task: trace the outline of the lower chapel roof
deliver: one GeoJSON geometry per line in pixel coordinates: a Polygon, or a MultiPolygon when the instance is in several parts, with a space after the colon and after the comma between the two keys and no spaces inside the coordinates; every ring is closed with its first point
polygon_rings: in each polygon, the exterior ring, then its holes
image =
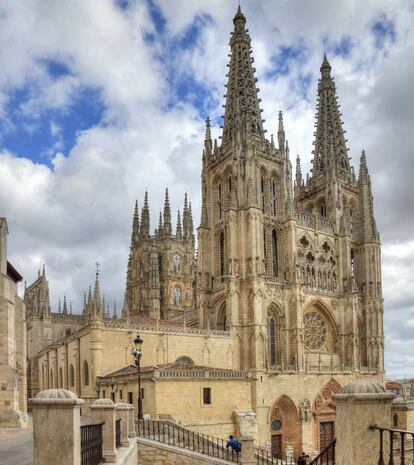
{"type": "MultiPolygon", "coordinates": [[[[230,369],[216,368],[209,367],[190,364],[186,364],[174,362],[175,363],[169,363],[151,366],[141,367],[141,374],[155,373],[153,372],[158,371],[161,377],[176,377],[174,376],[163,376],[163,374],[171,375],[174,373],[188,373],[192,377],[190,373],[196,374],[197,373],[210,373],[210,378],[220,377],[235,378],[246,378],[245,373],[240,371],[230,369]]],[[[130,375],[137,375],[137,366],[130,364],[120,369],[103,376],[98,377],[100,381],[107,381],[116,378],[131,377],[134,381],[135,377],[130,375]]],[[[193,376],[196,377],[208,377],[206,376],[193,376]]]]}

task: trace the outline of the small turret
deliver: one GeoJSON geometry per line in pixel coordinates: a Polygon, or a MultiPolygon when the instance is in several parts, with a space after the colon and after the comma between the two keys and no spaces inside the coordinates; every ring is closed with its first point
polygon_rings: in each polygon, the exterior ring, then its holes
{"type": "Polygon", "coordinates": [[[176,237],[181,239],[182,237],[182,226],[181,221],[180,210],[178,210],[177,214],[176,231],[176,237]]]}
{"type": "Polygon", "coordinates": [[[189,239],[191,239],[194,245],[195,240],[194,231],[194,227],[192,213],[192,209],[191,202],[189,202],[188,224],[189,232],[189,239]]]}
{"type": "Polygon", "coordinates": [[[66,295],[64,294],[63,312],[64,315],[68,315],[68,310],[67,306],[66,295]]]}
{"type": "Polygon", "coordinates": [[[139,219],[138,206],[138,202],[136,199],[135,204],[134,211],[132,228],[131,241],[131,248],[135,246],[139,239],[139,219]]]}
{"type": "Polygon", "coordinates": [[[205,135],[204,148],[204,152],[205,156],[208,160],[212,153],[212,146],[211,129],[211,125],[209,117],[208,116],[205,122],[206,124],[205,135]]]}
{"type": "Polygon", "coordinates": [[[296,162],[296,166],[295,185],[295,190],[296,192],[300,190],[302,188],[303,182],[301,167],[301,162],[300,157],[301,156],[297,155],[296,162]]]}
{"type": "Polygon", "coordinates": [[[117,305],[115,300],[114,302],[113,313],[113,318],[114,320],[118,319],[117,305]]]}
{"type": "Polygon", "coordinates": [[[141,218],[141,222],[139,234],[141,239],[148,239],[150,235],[150,217],[148,199],[148,193],[147,191],[145,192],[144,205],[142,211],[141,218]]]}
{"type": "Polygon", "coordinates": [[[170,205],[169,200],[168,188],[167,187],[165,192],[164,211],[163,215],[164,225],[164,235],[169,236],[172,234],[171,213],[170,205]]]}
{"type": "Polygon", "coordinates": [[[162,214],[160,210],[159,216],[159,220],[158,227],[156,231],[157,231],[157,236],[160,237],[164,234],[163,221],[162,214]]]}
{"type": "Polygon", "coordinates": [[[282,111],[279,111],[278,116],[278,130],[277,134],[278,138],[278,145],[279,151],[284,151],[285,149],[285,133],[283,119],[283,115],[282,111]]]}

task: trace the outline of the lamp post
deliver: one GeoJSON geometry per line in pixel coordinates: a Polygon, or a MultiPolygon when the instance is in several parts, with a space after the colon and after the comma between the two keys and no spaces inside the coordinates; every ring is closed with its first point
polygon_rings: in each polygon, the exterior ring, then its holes
{"type": "Polygon", "coordinates": [[[131,353],[134,357],[136,362],[138,378],[138,420],[143,420],[142,398],[141,385],[141,371],[140,362],[142,355],[142,348],[143,340],[138,333],[137,336],[134,340],[134,347],[131,351],[131,353]]]}

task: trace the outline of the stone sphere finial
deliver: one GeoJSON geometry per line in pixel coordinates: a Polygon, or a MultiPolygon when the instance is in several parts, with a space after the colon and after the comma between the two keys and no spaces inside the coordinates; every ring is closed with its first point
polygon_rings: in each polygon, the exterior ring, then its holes
{"type": "Polygon", "coordinates": [[[359,380],[348,384],[343,387],[340,392],[342,394],[370,394],[387,393],[386,389],[384,385],[376,381],[365,381],[359,380]]]}
{"type": "Polygon", "coordinates": [[[110,399],[105,399],[101,398],[96,400],[95,401],[92,405],[93,406],[115,406],[114,402],[110,399]]]}
{"type": "Polygon", "coordinates": [[[49,389],[41,391],[36,395],[36,399],[77,399],[77,396],[71,391],[64,389],[49,389]]]}

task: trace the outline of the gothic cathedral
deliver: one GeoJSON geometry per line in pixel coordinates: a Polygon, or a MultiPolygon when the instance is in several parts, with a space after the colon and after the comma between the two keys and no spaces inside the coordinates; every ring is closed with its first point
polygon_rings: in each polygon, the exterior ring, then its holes
{"type": "Polygon", "coordinates": [[[30,395],[49,387],[65,387],[86,400],[85,409],[98,396],[124,401],[127,389],[130,402],[135,402],[130,355],[131,341],[138,330],[146,342],[142,362],[149,375],[142,380],[145,391],[144,410],[154,419],[166,414],[190,429],[222,437],[241,431],[242,418],[255,418],[255,440],[279,452],[289,443],[296,452],[320,450],[334,438],[335,404],[332,396],[353,379],[384,379],[383,300],[381,290],[381,247],[373,211],[373,201],[365,151],[361,156],[358,176],[351,165],[330,64],[325,55],[320,71],[311,174],[303,178],[299,156],[293,172],[281,111],[278,116],[277,138],[265,138],[250,38],[246,26],[246,18],[238,7],[230,42],[231,49],[221,142],[212,139],[210,119],[206,121],[201,177],[202,207],[196,245],[190,201],[185,197],[182,215],[178,212],[174,234],[168,190],[157,230],[152,235],[147,192],[140,216],[135,205],[123,310],[119,318],[115,307],[112,316],[100,296],[99,275],[82,311],[71,313],[64,298],[63,310],[51,311],[45,269],[25,292],[29,352],[28,377],[30,395]]]}

